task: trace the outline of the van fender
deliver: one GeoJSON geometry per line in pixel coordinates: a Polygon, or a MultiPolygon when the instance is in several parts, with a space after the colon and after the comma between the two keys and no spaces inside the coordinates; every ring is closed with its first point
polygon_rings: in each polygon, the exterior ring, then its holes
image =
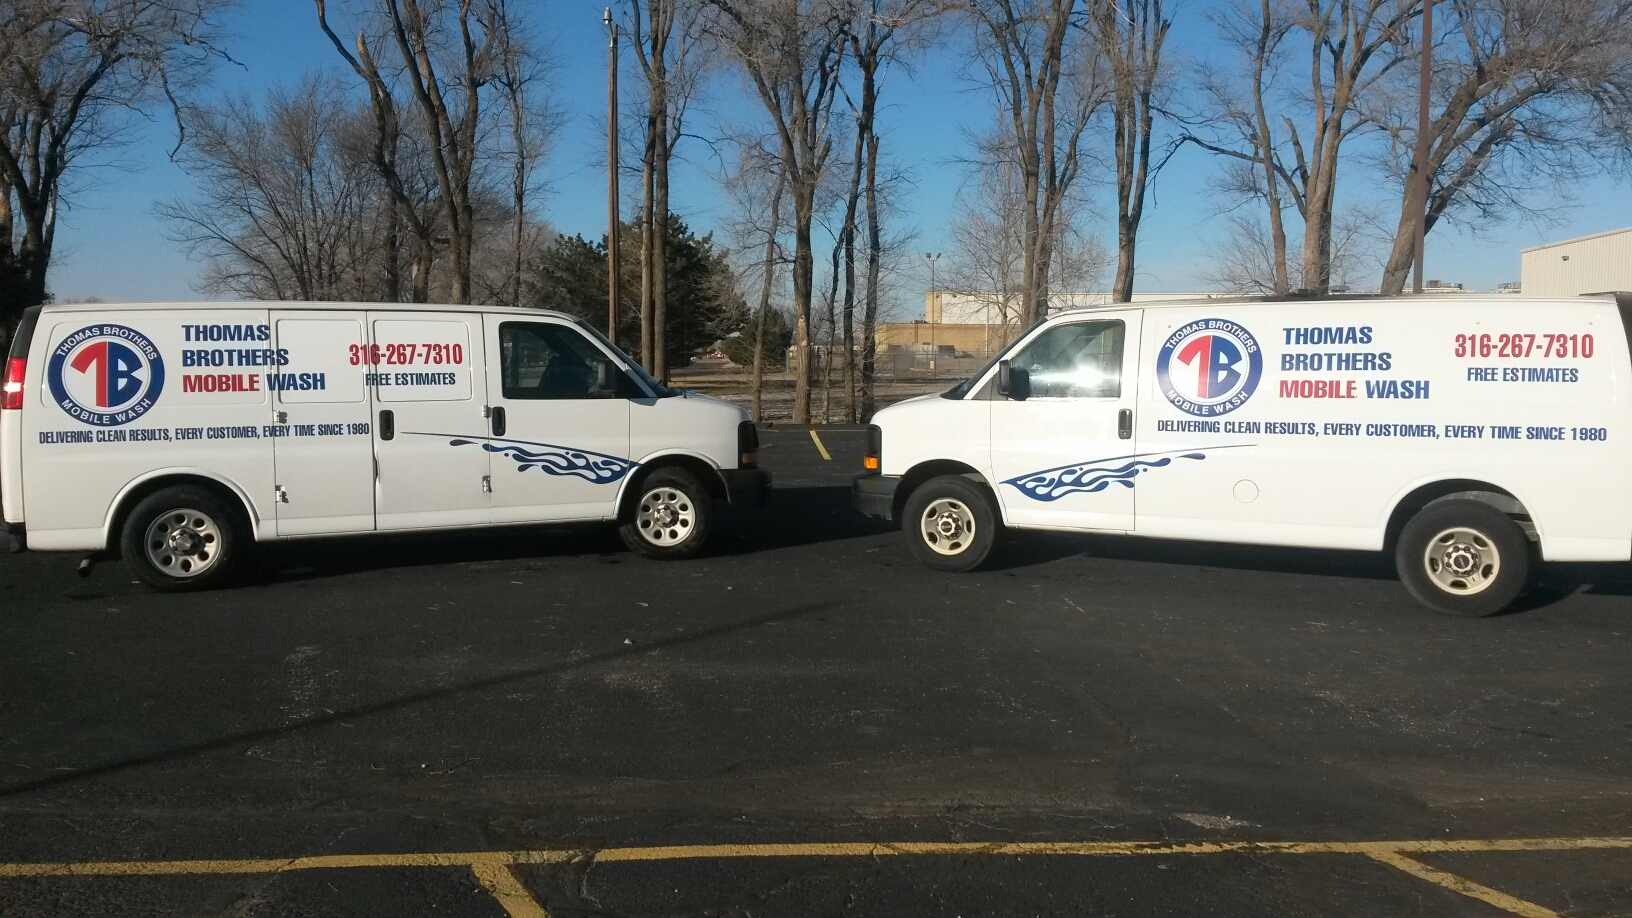
{"type": "Polygon", "coordinates": [[[262,517],[247,492],[235,482],[213,471],[194,467],[169,467],[144,473],[122,487],[110,503],[103,525],[103,542],[111,547],[117,537],[114,527],[130,495],[156,480],[171,477],[182,477],[202,479],[221,485],[232,493],[238,500],[250,521],[255,541],[271,541],[276,535],[274,521],[262,517]]]}
{"type": "Polygon", "coordinates": [[[653,466],[667,464],[681,465],[695,471],[705,468],[709,471],[703,482],[717,497],[725,494],[726,484],[719,465],[714,459],[694,450],[670,448],[654,452],[640,459],[620,483],[615,505],[621,518],[627,502],[632,499],[632,486],[653,466]],[[679,460],[670,464],[664,460],[679,460]]]}
{"type": "Polygon", "coordinates": [[[984,471],[966,457],[917,458],[901,476],[894,501],[894,512],[898,516],[911,492],[928,479],[945,475],[959,475],[978,482],[988,488],[993,500],[993,510],[1003,525],[1008,525],[1004,504],[998,492],[998,484],[991,480],[988,469],[984,471]]]}
{"type": "MultiPolygon", "coordinates": [[[[1483,491],[1499,498],[1508,495],[1505,499],[1486,501],[1505,513],[1521,512],[1530,515],[1530,506],[1521,491],[1509,480],[1482,472],[1455,470],[1422,477],[1401,488],[1389,501],[1378,527],[1381,536],[1377,548],[1386,550],[1405,521],[1396,517],[1407,501],[1419,492],[1436,490],[1436,485],[1448,489],[1445,493],[1430,498],[1429,502],[1454,495],[1479,499],[1479,495],[1464,493],[1483,491]]],[[[1542,521],[1531,515],[1529,525],[1522,527],[1535,538],[1539,546],[1545,547],[1547,538],[1542,521]]]]}

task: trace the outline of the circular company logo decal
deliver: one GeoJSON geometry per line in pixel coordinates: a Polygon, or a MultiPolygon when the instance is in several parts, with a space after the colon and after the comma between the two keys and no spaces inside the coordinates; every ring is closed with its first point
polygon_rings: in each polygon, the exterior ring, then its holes
{"type": "Polygon", "coordinates": [[[1254,337],[1242,326],[1225,319],[1204,319],[1189,323],[1178,329],[1163,343],[1157,358],[1157,380],[1162,394],[1179,409],[1193,415],[1207,417],[1227,414],[1245,403],[1253,393],[1262,375],[1262,353],[1254,337]]]}
{"type": "Polygon", "coordinates": [[[67,336],[52,352],[47,368],[47,380],[53,399],[69,415],[85,423],[100,426],[117,426],[131,422],[153,407],[162,391],[164,376],[163,360],[158,350],[146,336],[126,326],[104,324],[88,326],[67,336]]]}

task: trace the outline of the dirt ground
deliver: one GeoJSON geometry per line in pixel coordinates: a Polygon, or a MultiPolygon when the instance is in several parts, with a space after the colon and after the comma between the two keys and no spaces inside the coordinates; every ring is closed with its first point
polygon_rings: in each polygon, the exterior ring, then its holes
{"type": "MultiPolygon", "coordinates": [[[[671,371],[670,383],[677,387],[720,398],[752,408],[751,370],[723,359],[699,359],[688,367],[671,371]]],[[[877,379],[875,385],[875,404],[879,408],[916,396],[946,390],[963,377],[946,373],[918,373],[913,375],[877,379]]],[[[783,370],[764,375],[763,420],[773,422],[791,421],[793,415],[795,380],[791,373],[783,370]]],[[[812,423],[841,423],[847,421],[848,393],[842,376],[835,372],[830,390],[818,385],[812,392],[812,423]]]]}

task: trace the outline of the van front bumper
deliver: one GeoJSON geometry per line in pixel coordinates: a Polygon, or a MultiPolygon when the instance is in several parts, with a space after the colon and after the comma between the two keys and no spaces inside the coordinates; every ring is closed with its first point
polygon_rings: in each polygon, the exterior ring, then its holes
{"type": "Polygon", "coordinates": [[[763,505],[772,486],[772,477],[769,471],[757,469],[723,469],[720,473],[725,484],[727,501],[733,510],[758,508],[763,505]]]}
{"type": "Polygon", "coordinates": [[[896,476],[885,476],[875,472],[867,472],[854,477],[852,485],[852,506],[859,512],[868,517],[883,520],[893,520],[893,508],[896,491],[902,479],[896,476]]]}

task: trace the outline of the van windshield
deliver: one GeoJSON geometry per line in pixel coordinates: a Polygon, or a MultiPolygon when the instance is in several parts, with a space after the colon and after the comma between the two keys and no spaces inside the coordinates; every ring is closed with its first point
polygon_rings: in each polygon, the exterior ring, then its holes
{"type": "Polygon", "coordinates": [[[1014,344],[1026,339],[1031,332],[1047,320],[1046,316],[1017,334],[1010,343],[1002,348],[983,366],[975,373],[952,388],[942,393],[943,398],[957,400],[967,396],[977,381],[983,377],[1014,348],[1014,344]]]}
{"type": "Polygon", "coordinates": [[[626,368],[660,398],[678,396],[680,391],[666,386],[650,375],[645,368],[610,340],[594,326],[580,317],[574,317],[574,321],[579,327],[598,341],[612,352],[624,356],[626,368]]]}
{"type": "Polygon", "coordinates": [[[1008,349],[1006,348],[996,355],[970,377],[960,382],[952,388],[941,394],[943,398],[956,400],[961,399],[968,395],[971,389],[978,380],[985,376],[990,369],[1001,359],[1008,349]]]}

